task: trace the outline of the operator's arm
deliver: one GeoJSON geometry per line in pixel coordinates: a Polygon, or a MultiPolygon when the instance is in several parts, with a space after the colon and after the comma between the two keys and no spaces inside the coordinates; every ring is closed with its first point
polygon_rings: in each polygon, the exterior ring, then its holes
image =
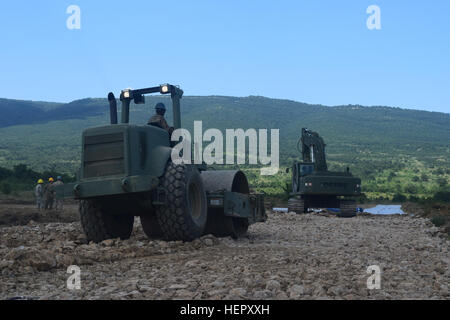
{"type": "Polygon", "coordinates": [[[161,127],[166,130],[169,131],[169,127],[170,128],[167,122],[164,117],[161,117],[160,122],[161,127]]]}
{"type": "Polygon", "coordinates": [[[169,132],[169,134],[172,134],[173,131],[173,127],[170,127],[164,117],[160,115],[153,115],[148,122],[149,125],[154,125],[163,129],[169,132]]]}

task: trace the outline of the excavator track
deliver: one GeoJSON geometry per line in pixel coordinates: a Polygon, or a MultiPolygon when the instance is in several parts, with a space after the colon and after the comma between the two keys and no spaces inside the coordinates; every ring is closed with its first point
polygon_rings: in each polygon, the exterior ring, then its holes
{"type": "Polygon", "coordinates": [[[295,198],[290,198],[288,201],[288,211],[290,212],[294,212],[298,214],[302,214],[305,213],[305,203],[303,199],[295,198]]]}
{"type": "Polygon", "coordinates": [[[338,215],[338,217],[348,218],[357,216],[356,215],[356,202],[353,200],[341,200],[340,207],[340,212],[338,215]]]}

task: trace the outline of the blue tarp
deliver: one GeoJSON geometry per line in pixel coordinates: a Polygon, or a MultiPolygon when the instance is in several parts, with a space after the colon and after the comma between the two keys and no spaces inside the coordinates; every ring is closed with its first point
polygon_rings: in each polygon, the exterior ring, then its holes
{"type": "Polygon", "coordinates": [[[368,208],[364,209],[364,213],[365,212],[376,215],[381,215],[400,214],[404,214],[406,213],[402,211],[401,206],[402,205],[377,205],[377,206],[370,208],[368,208]]]}
{"type": "MultiPolygon", "coordinates": [[[[407,214],[401,210],[401,205],[378,205],[376,206],[371,208],[363,209],[358,207],[356,210],[358,212],[364,212],[376,215],[380,215],[401,214],[407,214]]],[[[326,208],[327,211],[335,213],[339,213],[341,209],[337,208],[326,208]]],[[[280,212],[286,212],[289,210],[286,208],[273,208],[273,211],[280,212]]],[[[320,210],[319,210],[315,210],[313,211],[320,212],[320,210]]]]}

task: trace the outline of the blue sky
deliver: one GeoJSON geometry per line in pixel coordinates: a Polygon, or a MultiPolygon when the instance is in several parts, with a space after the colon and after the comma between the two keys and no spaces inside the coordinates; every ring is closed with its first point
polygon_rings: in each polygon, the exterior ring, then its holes
{"type": "Polygon", "coordinates": [[[0,97],[22,99],[66,102],[85,97],[105,97],[109,91],[117,92],[126,87],[139,88],[167,82],[181,85],[187,95],[224,95],[241,96],[256,95],[329,105],[352,104],[381,105],[446,112],[450,112],[450,1],[357,0],[325,1],[239,1],[235,0],[151,1],[91,1],[78,0],[30,1],[3,1],[0,11],[0,28],[2,37],[0,55],[0,97]],[[72,3],[81,8],[81,30],[70,30],[66,28],[67,8],[72,3]],[[381,8],[381,30],[370,30],[366,27],[367,7],[374,4],[381,8]]]}

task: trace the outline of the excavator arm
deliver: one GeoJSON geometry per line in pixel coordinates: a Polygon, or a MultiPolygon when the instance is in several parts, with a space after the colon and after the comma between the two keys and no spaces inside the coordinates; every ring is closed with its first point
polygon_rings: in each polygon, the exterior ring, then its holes
{"type": "Polygon", "coordinates": [[[303,162],[310,163],[314,163],[314,167],[315,171],[327,171],[327,165],[325,155],[325,144],[322,138],[315,132],[309,130],[305,128],[302,128],[302,134],[301,138],[298,143],[298,148],[300,152],[299,144],[302,144],[301,150],[303,162]]]}

